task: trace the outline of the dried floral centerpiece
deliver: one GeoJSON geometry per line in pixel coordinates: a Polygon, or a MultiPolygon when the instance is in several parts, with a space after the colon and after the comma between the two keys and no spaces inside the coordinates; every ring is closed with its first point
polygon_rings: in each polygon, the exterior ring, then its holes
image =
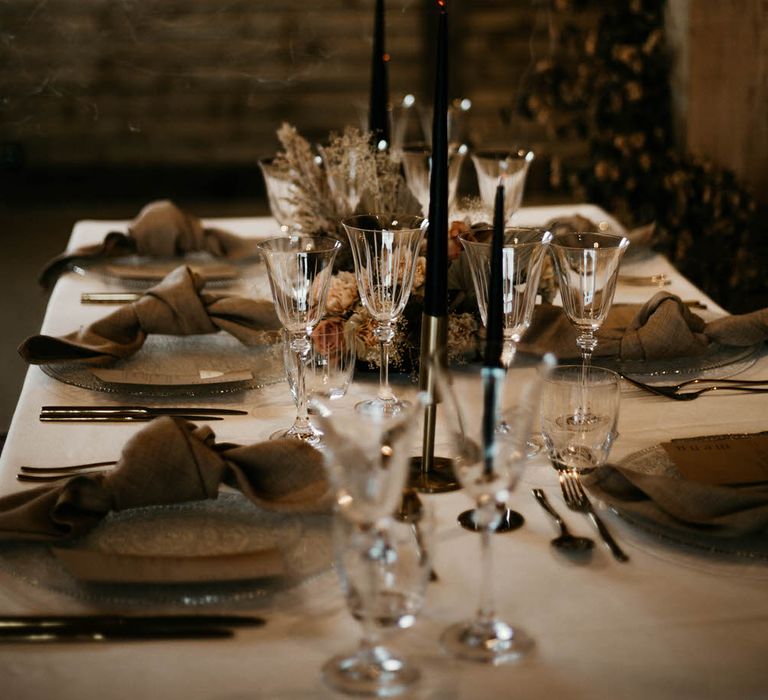
{"type": "MultiPolygon", "coordinates": [[[[353,214],[373,211],[421,214],[421,206],[410,191],[402,173],[401,163],[395,154],[375,148],[369,133],[348,126],[341,134],[331,133],[328,143],[316,149],[289,124],[283,124],[277,133],[282,149],[275,157],[274,164],[291,183],[293,194],[290,201],[295,227],[308,234],[328,236],[339,240],[343,246],[336,259],[336,271],[330,282],[326,306],[326,316],[319,326],[355,324],[358,360],[372,369],[379,364],[379,342],[374,333],[375,322],[360,301],[349,244],[341,220],[353,214]]],[[[474,359],[477,354],[482,328],[479,318],[472,279],[457,236],[461,233],[468,234],[476,226],[487,226],[488,212],[477,199],[463,202],[461,218],[451,221],[449,233],[449,271],[448,358],[452,363],[474,359]]],[[[418,365],[421,319],[426,273],[426,260],[423,249],[418,260],[410,299],[396,326],[396,336],[390,348],[390,365],[401,371],[413,371],[418,365]]],[[[554,295],[554,276],[549,268],[542,273],[540,291],[544,300],[549,301],[554,295]]]]}

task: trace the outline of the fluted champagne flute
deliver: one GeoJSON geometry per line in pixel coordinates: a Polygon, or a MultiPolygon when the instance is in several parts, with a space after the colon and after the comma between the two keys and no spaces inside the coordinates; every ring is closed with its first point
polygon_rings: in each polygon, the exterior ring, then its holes
{"type": "Polygon", "coordinates": [[[471,157],[474,164],[478,182],[480,197],[484,205],[492,210],[494,203],[496,188],[501,180],[504,187],[504,221],[507,222],[521,206],[529,167],[534,158],[534,154],[531,150],[523,148],[506,151],[498,151],[484,150],[473,153],[471,157]]]}
{"type": "MultiPolygon", "coordinates": [[[[540,276],[547,247],[553,236],[548,230],[538,228],[509,227],[504,230],[502,281],[503,297],[503,333],[502,362],[507,369],[513,362],[517,346],[532,320],[540,276]]],[[[459,240],[464,250],[471,274],[482,323],[487,325],[488,296],[491,262],[491,242],[492,228],[475,231],[470,235],[460,235],[459,240]]]]}
{"type": "Polygon", "coordinates": [[[588,367],[598,342],[596,334],[607,317],[613,301],[621,260],[630,240],[622,235],[599,232],[586,232],[572,233],[558,233],[553,237],[550,248],[552,252],[564,311],[577,332],[577,345],[582,357],[583,367],[588,367]]]}
{"type": "Polygon", "coordinates": [[[311,336],[314,328],[323,316],[333,262],[341,244],[331,238],[296,235],[269,239],[262,242],[258,246],[265,259],[270,286],[278,317],[286,333],[288,346],[295,356],[296,366],[295,385],[296,419],[289,428],[272,434],[271,438],[294,438],[316,445],[320,439],[320,434],[310,423],[308,418],[305,373],[307,359],[311,349],[311,336]]]}
{"type": "Polygon", "coordinates": [[[506,500],[518,481],[526,456],[526,444],[538,407],[543,380],[556,360],[548,354],[540,371],[533,369],[527,372],[519,370],[514,382],[505,380],[510,376],[502,367],[483,367],[480,371],[462,375],[462,395],[476,390],[479,385],[482,390],[483,411],[471,410],[472,402],[460,400],[448,374],[439,362],[433,362],[436,389],[441,401],[441,428],[446,431],[452,449],[454,469],[467,494],[474,502],[475,518],[481,533],[480,591],[476,614],[472,619],[452,625],[443,632],[440,642],[445,651],[459,658],[496,665],[520,659],[533,647],[533,640],[521,629],[514,627],[499,617],[495,609],[494,598],[495,579],[492,563],[492,535],[501,517],[497,504],[506,500]],[[504,430],[498,429],[502,419],[508,424],[504,430]]]}
{"type": "MultiPolygon", "coordinates": [[[[410,190],[421,206],[423,215],[428,215],[430,192],[430,182],[432,162],[432,155],[431,148],[423,145],[406,145],[402,150],[401,154],[405,179],[410,190]]],[[[460,172],[466,153],[456,148],[450,148],[448,158],[448,206],[451,207],[456,197],[460,172]]]]}
{"type": "Polygon", "coordinates": [[[410,296],[420,247],[427,227],[427,220],[421,216],[388,214],[365,214],[347,218],[342,221],[350,242],[359,292],[362,303],[376,323],[375,334],[380,346],[380,378],[377,398],[358,403],[358,410],[364,411],[368,410],[396,414],[402,409],[403,403],[394,395],[389,382],[389,349],[395,334],[395,326],[410,296]]]}

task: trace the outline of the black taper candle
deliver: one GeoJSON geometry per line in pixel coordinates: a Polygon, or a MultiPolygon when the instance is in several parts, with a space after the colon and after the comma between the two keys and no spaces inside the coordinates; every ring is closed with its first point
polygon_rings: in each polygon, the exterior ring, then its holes
{"type": "Polygon", "coordinates": [[[504,231],[504,191],[503,184],[498,184],[495,197],[493,231],[491,248],[486,327],[486,339],[484,359],[484,367],[502,367],[501,356],[503,345],[503,255],[504,231]]]}
{"type": "Polygon", "coordinates": [[[432,142],[432,161],[430,183],[429,221],[424,306],[424,314],[435,317],[447,316],[448,221],[448,69],[447,34],[448,30],[446,0],[438,0],[437,4],[439,9],[438,24],[436,73],[434,96],[432,142]]]}
{"type": "Polygon", "coordinates": [[[376,0],[373,39],[369,120],[369,129],[375,142],[384,141],[389,145],[390,141],[388,110],[388,66],[389,56],[386,52],[385,45],[385,9],[384,0],[376,0]]]}

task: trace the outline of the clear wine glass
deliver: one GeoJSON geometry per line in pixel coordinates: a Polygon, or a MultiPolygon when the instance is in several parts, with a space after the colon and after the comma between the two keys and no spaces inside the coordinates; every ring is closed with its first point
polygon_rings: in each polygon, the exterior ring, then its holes
{"type": "Polygon", "coordinates": [[[295,215],[296,207],[294,203],[295,188],[288,173],[283,169],[277,166],[274,158],[268,158],[257,161],[264,180],[271,214],[277,221],[283,233],[287,233],[296,226],[295,215]]]}
{"type": "Polygon", "coordinates": [[[380,627],[389,625],[408,626],[420,608],[430,571],[429,548],[422,522],[404,521],[395,523],[391,517],[399,507],[409,471],[411,442],[417,430],[425,399],[420,393],[395,416],[381,410],[362,413],[343,400],[332,406],[314,395],[311,399],[312,419],[324,435],[324,455],[330,483],[336,494],[336,512],[346,536],[339,551],[341,579],[350,610],[363,624],[363,637],[355,653],[332,658],[323,666],[323,679],[334,689],[349,693],[389,697],[402,693],[419,678],[418,670],[381,643],[380,627]],[[409,553],[397,544],[404,532],[409,553]]]}
{"type": "MultiPolygon", "coordinates": [[[[541,271],[547,247],[552,236],[548,230],[535,228],[509,227],[504,232],[502,280],[503,298],[503,330],[502,363],[507,370],[513,363],[518,343],[530,324],[532,319],[541,271]]],[[[492,228],[475,230],[470,236],[459,236],[470,270],[482,323],[487,324],[488,295],[490,278],[492,228]]],[[[523,525],[523,517],[502,505],[503,516],[495,532],[507,532],[523,525]]],[[[468,510],[459,515],[459,522],[466,528],[472,530],[478,529],[474,510],[468,510]]],[[[533,457],[541,448],[541,444],[531,438],[527,441],[526,454],[533,457]]],[[[499,429],[505,429],[503,422],[499,429]]]]}
{"type": "Polygon", "coordinates": [[[419,251],[427,226],[427,219],[418,216],[387,214],[364,214],[341,220],[350,242],[361,301],[376,323],[375,333],[380,345],[380,377],[378,394],[376,398],[358,404],[358,410],[396,414],[404,404],[396,398],[389,383],[389,347],[395,335],[394,325],[399,318],[410,296],[419,251]]]}
{"type": "Polygon", "coordinates": [[[324,664],[322,672],[325,682],[334,689],[349,693],[391,697],[403,693],[419,679],[420,673],[417,667],[395,654],[383,644],[383,639],[397,630],[411,628],[423,605],[431,572],[433,521],[426,503],[417,522],[403,522],[390,517],[381,520],[373,527],[362,527],[339,516],[335,518],[334,538],[336,567],[349,612],[363,627],[363,638],[356,653],[335,656],[324,664]]]}
{"type": "Polygon", "coordinates": [[[525,148],[515,150],[505,151],[478,151],[471,155],[475,168],[481,200],[488,209],[493,211],[496,189],[500,181],[504,184],[504,221],[508,222],[521,205],[528,171],[534,156],[533,152],[525,148]]]}
{"type": "Polygon", "coordinates": [[[291,427],[272,434],[271,438],[294,438],[313,444],[319,443],[319,434],[308,421],[305,375],[305,365],[311,349],[311,335],[314,328],[322,318],[334,259],[342,244],[330,238],[296,235],[269,239],[258,244],[266,262],[269,281],[278,317],[287,336],[288,345],[295,356],[297,417],[291,427]]]}
{"type": "Polygon", "coordinates": [[[581,365],[564,365],[555,368],[544,382],[541,401],[541,429],[550,459],[557,469],[574,469],[578,474],[589,473],[606,462],[612,445],[616,438],[620,403],[620,378],[615,372],[600,367],[588,367],[584,378],[581,365]],[[587,414],[593,418],[587,423],[581,418],[587,414]]]}
{"type": "Polygon", "coordinates": [[[550,247],[553,255],[563,309],[577,332],[577,344],[582,356],[582,363],[586,371],[598,342],[596,334],[608,315],[613,301],[621,260],[629,242],[628,238],[616,234],[597,232],[557,233],[553,238],[550,247]]]}
{"type": "MultiPolygon", "coordinates": [[[[339,319],[323,319],[313,330],[311,338],[311,348],[305,364],[305,390],[308,397],[315,394],[334,400],[345,396],[353,377],[356,358],[355,325],[350,322],[344,322],[339,319]]],[[[297,374],[296,357],[291,348],[287,334],[284,330],[283,356],[286,374],[295,402],[297,399],[297,374]]]]}
{"type": "MultiPolygon", "coordinates": [[[[531,323],[536,299],[541,271],[547,247],[553,236],[548,230],[534,228],[510,227],[504,230],[503,257],[503,334],[502,362],[507,368],[512,364],[519,341],[531,323]]],[[[466,258],[469,265],[482,323],[487,324],[488,293],[490,278],[492,228],[474,230],[471,235],[460,235],[459,239],[465,251],[466,258]]]]}
{"type": "MultiPolygon", "coordinates": [[[[430,183],[432,156],[431,149],[424,145],[410,145],[403,147],[401,155],[406,183],[414,196],[420,204],[424,215],[428,215],[430,194],[430,183]]],[[[461,168],[465,157],[465,153],[455,148],[450,148],[448,158],[448,203],[449,209],[455,200],[461,168]]]]}
{"type": "Polygon", "coordinates": [[[475,502],[475,518],[481,529],[481,556],[479,604],[474,619],[449,626],[439,639],[446,652],[471,661],[499,664],[519,659],[533,647],[533,641],[523,630],[511,626],[496,614],[494,603],[494,578],[492,562],[492,534],[500,518],[498,503],[505,502],[516,484],[525,461],[526,445],[534,418],[538,411],[540,389],[547,369],[554,365],[554,358],[548,355],[541,371],[516,371],[515,380],[505,387],[505,379],[508,375],[503,368],[484,368],[462,377],[466,385],[461,387],[462,396],[470,392],[480,382],[483,392],[483,411],[471,410],[471,402],[460,402],[444,368],[433,362],[436,388],[441,400],[441,420],[451,442],[455,471],[467,494],[475,502]],[[506,412],[503,407],[514,396],[514,409],[506,412]],[[498,429],[502,419],[508,425],[502,430],[498,429]]]}

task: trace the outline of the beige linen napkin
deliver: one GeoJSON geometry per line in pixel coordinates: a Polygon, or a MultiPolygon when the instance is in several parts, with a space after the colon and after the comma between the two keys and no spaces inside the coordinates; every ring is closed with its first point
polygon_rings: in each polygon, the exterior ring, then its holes
{"type": "MultiPolygon", "coordinates": [[[[729,316],[707,322],[695,314],[676,296],[661,290],[644,305],[614,305],[598,335],[599,341],[595,356],[618,356],[626,360],[649,360],[696,356],[705,353],[710,343],[715,342],[725,345],[746,347],[768,340],[768,308],[746,314],[729,316]]],[[[519,346],[520,351],[541,355],[553,351],[559,358],[577,357],[576,332],[560,307],[542,305],[537,307],[530,327],[519,346]]]]}
{"type": "Polygon", "coordinates": [[[597,498],[623,512],[649,520],[675,532],[728,538],[768,531],[768,484],[754,484],[747,486],[719,486],[700,483],[671,476],[641,473],[615,466],[605,466],[584,479],[584,483],[597,498]]]}
{"type": "Polygon", "coordinates": [[[40,284],[46,288],[51,288],[59,276],[75,264],[90,260],[114,258],[129,255],[137,255],[164,258],[178,257],[190,252],[203,251],[216,257],[236,261],[255,255],[256,242],[216,228],[204,227],[200,219],[183,211],[171,201],[164,200],[150,203],[143,208],[130,226],[127,233],[109,232],[102,243],[82,247],[71,252],[65,252],[47,263],[39,278],[40,284]]]}
{"type": "Polygon", "coordinates": [[[19,353],[28,363],[39,364],[66,361],[78,361],[92,365],[105,364],[128,357],[140,349],[148,334],[191,335],[226,331],[246,345],[256,345],[261,339],[261,332],[281,328],[272,301],[254,300],[227,294],[203,291],[205,280],[184,265],[173,271],[161,282],[147,291],[135,302],[123,306],[89,326],[59,338],[42,335],[33,336],[24,341],[19,348],[19,353]]]}
{"type": "Polygon", "coordinates": [[[169,417],[162,417],[154,420],[125,444],[116,468],[106,473],[76,476],[63,484],[41,486],[0,498],[0,539],[11,539],[56,541],[85,533],[97,524],[110,512],[145,506],[177,503],[216,498],[220,484],[232,485],[260,508],[287,513],[329,511],[332,500],[320,453],[306,444],[292,440],[275,440],[247,446],[215,443],[215,436],[207,426],[197,427],[190,423],[169,417]]]}

